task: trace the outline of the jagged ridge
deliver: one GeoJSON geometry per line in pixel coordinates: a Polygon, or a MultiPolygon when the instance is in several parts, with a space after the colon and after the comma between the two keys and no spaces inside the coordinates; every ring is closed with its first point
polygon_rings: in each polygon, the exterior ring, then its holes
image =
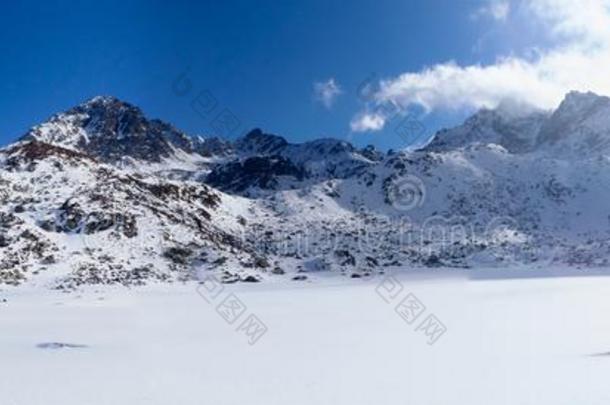
{"type": "Polygon", "coordinates": [[[506,107],[481,111],[456,128],[439,132],[431,143],[419,151],[384,154],[370,147],[360,150],[345,141],[326,139],[294,145],[279,137],[256,129],[235,142],[190,137],[162,121],[148,120],[138,108],[110,97],[97,97],[31,129],[21,141],[0,151],[0,199],[0,282],[19,283],[42,272],[52,275],[52,285],[66,287],[99,283],[139,284],[155,280],[166,281],[190,279],[205,271],[216,271],[225,282],[261,280],[273,274],[333,270],[361,277],[396,266],[442,266],[459,267],[533,264],[606,265],[610,256],[610,211],[603,202],[610,198],[607,182],[610,99],[589,94],[570,93],[554,113],[506,107]]]}

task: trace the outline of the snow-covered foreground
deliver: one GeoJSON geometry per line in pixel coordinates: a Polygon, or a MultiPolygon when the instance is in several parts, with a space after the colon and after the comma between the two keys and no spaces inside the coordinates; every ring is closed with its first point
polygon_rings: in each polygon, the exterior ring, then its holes
{"type": "Polygon", "coordinates": [[[157,286],[131,290],[113,289],[74,295],[22,288],[0,292],[9,301],[0,305],[0,402],[4,405],[43,405],[234,404],[537,404],[609,404],[608,376],[610,368],[610,332],[610,277],[578,277],[474,281],[459,277],[426,278],[397,275],[404,288],[403,295],[412,292],[427,307],[424,315],[410,326],[375,292],[379,280],[348,280],[330,277],[310,283],[227,285],[219,298],[232,292],[248,307],[243,317],[255,313],[269,329],[254,345],[248,345],[248,336],[237,330],[241,319],[230,325],[196,291],[194,285],[157,286]],[[435,314],[448,330],[432,346],[417,325],[427,314],[435,314]],[[69,343],[86,347],[59,348],[41,343],[69,343]]]}

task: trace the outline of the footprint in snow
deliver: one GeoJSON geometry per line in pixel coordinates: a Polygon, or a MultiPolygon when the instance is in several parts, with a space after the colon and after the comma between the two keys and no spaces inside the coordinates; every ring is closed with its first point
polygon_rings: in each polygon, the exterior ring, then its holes
{"type": "Polygon", "coordinates": [[[592,357],[610,357],[610,352],[603,352],[599,353],[595,353],[590,355],[592,357]]]}
{"type": "Polygon", "coordinates": [[[43,343],[39,343],[36,347],[42,349],[50,349],[54,350],[61,349],[76,349],[85,348],[89,347],[87,345],[79,344],[68,343],[58,342],[47,342],[43,343]]]}

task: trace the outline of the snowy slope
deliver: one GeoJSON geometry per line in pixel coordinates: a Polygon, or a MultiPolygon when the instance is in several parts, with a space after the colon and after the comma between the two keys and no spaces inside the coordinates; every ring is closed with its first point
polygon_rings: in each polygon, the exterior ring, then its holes
{"type": "Polygon", "coordinates": [[[219,259],[225,251],[229,252],[228,263],[247,258],[249,249],[241,244],[238,237],[240,226],[236,217],[249,202],[226,196],[228,207],[223,207],[224,195],[202,184],[184,181],[178,182],[148,175],[127,173],[72,150],[36,141],[17,144],[2,151],[3,162],[2,183],[7,193],[1,212],[3,245],[0,260],[0,273],[5,283],[17,283],[27,276],[42,273],[50,276],[51,285],[69,287],[83,283],[104,284],[108,283],[141,284],[150,280],[167,281],[192,278],[192,262],[205,263],[219,259]]]}

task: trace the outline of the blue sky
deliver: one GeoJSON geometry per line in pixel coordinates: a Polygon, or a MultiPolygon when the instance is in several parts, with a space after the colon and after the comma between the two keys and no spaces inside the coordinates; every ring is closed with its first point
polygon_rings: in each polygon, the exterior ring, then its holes
{"type": "MultiPolygon", "coordinates": [[[[295,142],[324,136],[347,139],[359,145],[371,143],[383,149],[404,147],[408,142],[396,133],[396,125],[406,117],[421,122],[427,133],[457,122],[474,109],[492,105],[500,99],[476,88],[478,81],[496,83],[495,68],[507,69],[498,58],[510,57],[536,68],[543,53],[568,47],[575,31],[557,32],[556,20],[537,21],[531,14],[538,3],[558,3],[562,0],[468,0],[288,1],[121,1],[66,1],[12,2],[4,5],[0,18],[0,77],[1,145],[12,141],[36,123],[98,94],[113,95],[140,106],[148,116],[164,119],[191,134],[211,135],[218,126],[212,124],[218,113],[229,114],[237,119],[234,131],[222,130],[232,139],[251,127],[260,127],[295,142]],[[363,102],[357,91],[368,78],[374,85],[374,100],[363,102]],[[374,116],[387,101],[401,105],[397,116],[374,116]],[[216,107],[206,114],[194,110],[191,104],[198,95],[216,107]],[[364,115],[373,119],[373,125],[354,125],[355,120],[364,115]],[[453,79],[438,79],[449,65],[453,79]],[[455,108],[448,108],[441,100],[455,100],[455,108]],[[429,84],[429,88],[413,88],[413,82],[429,84]],[[386,90],[379,90],[379,79],[386,79],[386,90]],[[468,70],[468,66],[483,67],[481,72],[468,70]],[[455,85],[464,89],[456,96],[455,85]],[[315,91],[329,90],[324,97],[315,91]]],[[[545,108],[556,102],[559,93],[573,84],[541,83],[541,87],[549,96],[532,98],[545,108]]],[[[506,86],[496,91],[507,97],[528,98],[527,90],[515,91],[506,86]]],[[[519,70],[512,65],[507,82],[520,82],[519,70]]],[[[535,71],[533,80],[535,89],[541,74],[535,71]]]]}

